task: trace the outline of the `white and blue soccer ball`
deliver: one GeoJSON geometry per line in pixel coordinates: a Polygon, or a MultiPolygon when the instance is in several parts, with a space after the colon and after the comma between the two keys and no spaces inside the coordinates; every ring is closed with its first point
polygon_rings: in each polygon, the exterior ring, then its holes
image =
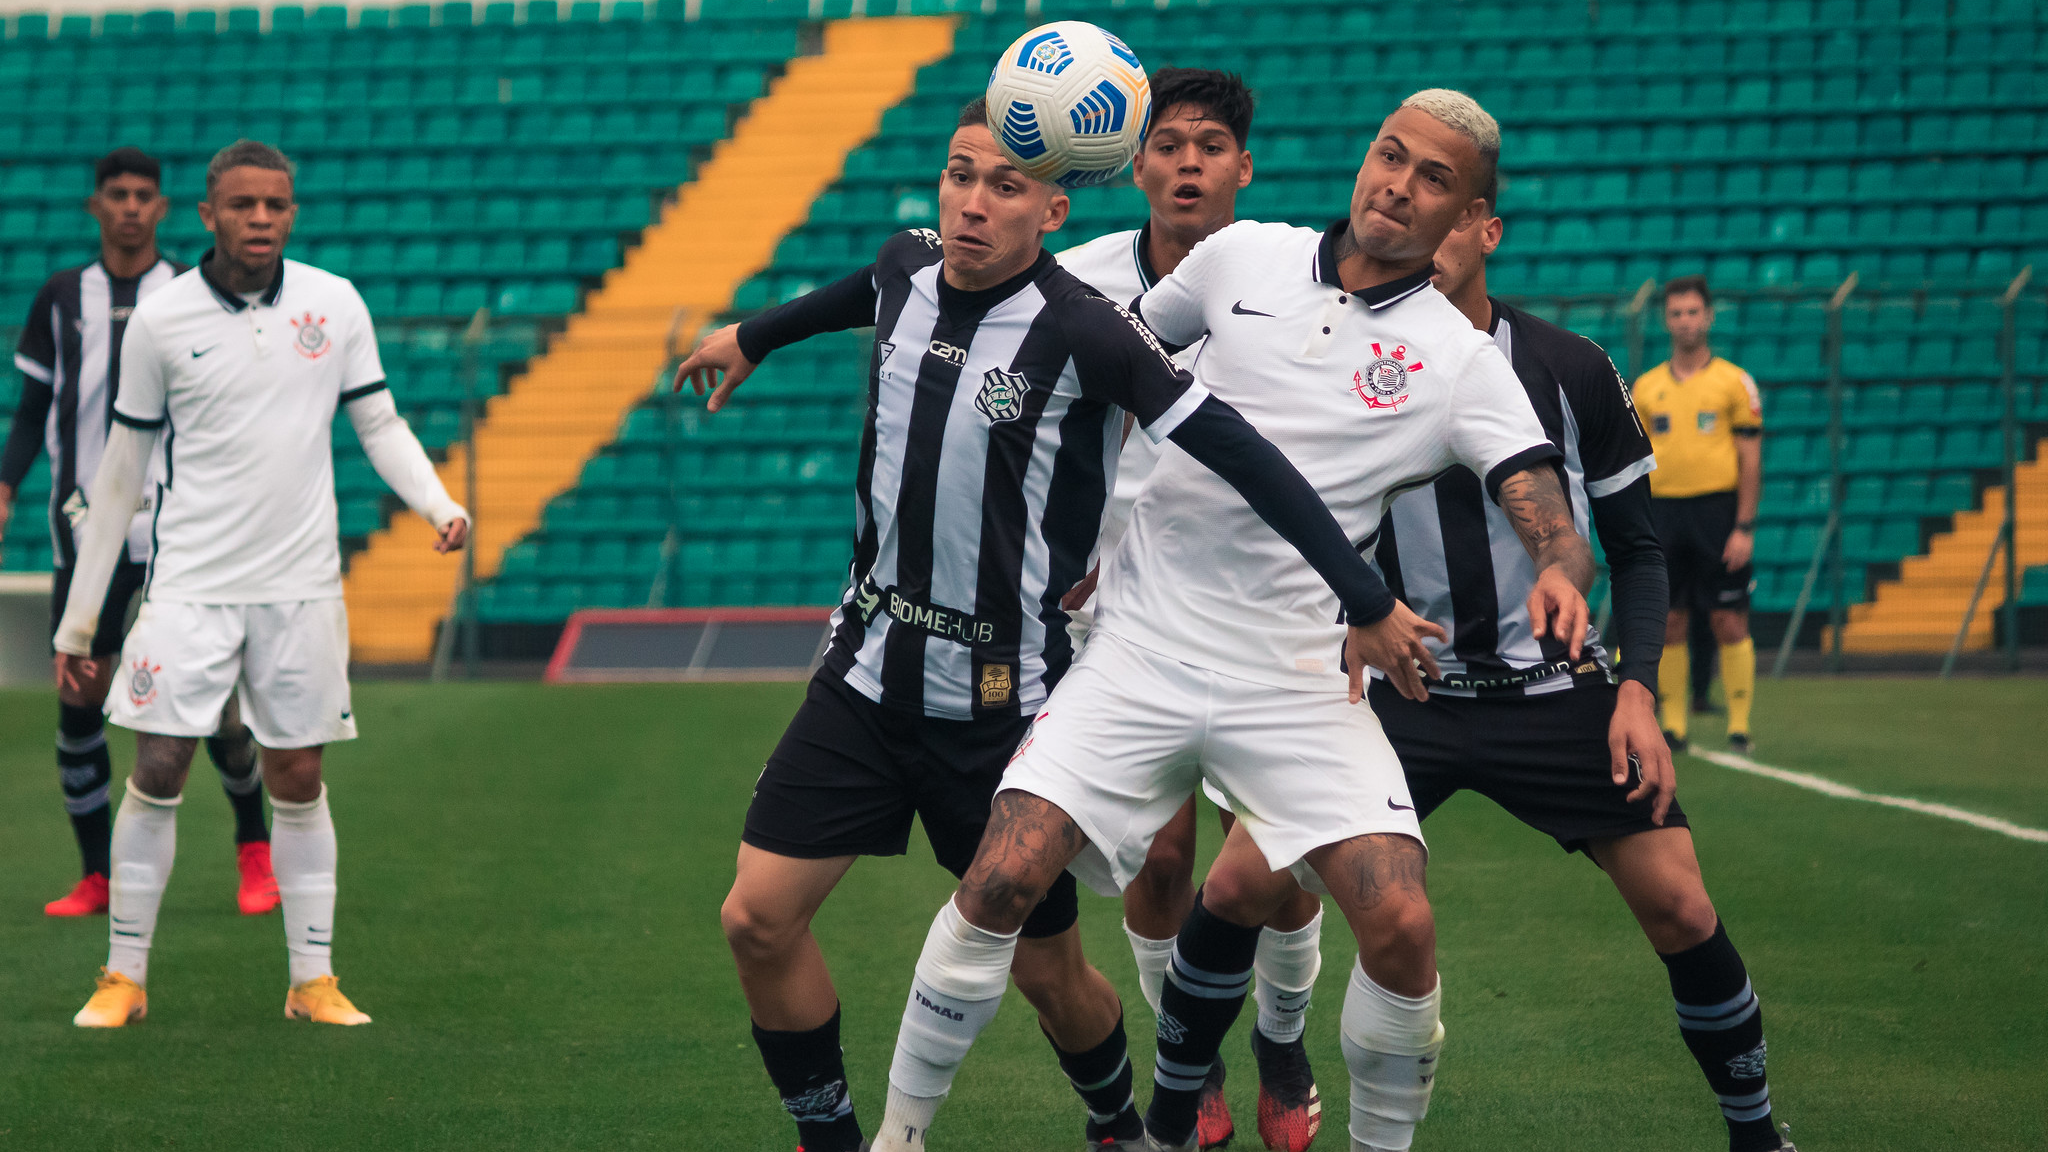
{"type": "Polygon", "coordinates": [[[1150,83],[1138,56],[1114,34],[1084,21],[1061,21],[1037,27],[1013,42],[994,66],[986,93],[989,127],[1006,157],[1030,176],[1068,188],[1105,184],[1122,172],[1143,143],[1151,113],[1150,83]]]}

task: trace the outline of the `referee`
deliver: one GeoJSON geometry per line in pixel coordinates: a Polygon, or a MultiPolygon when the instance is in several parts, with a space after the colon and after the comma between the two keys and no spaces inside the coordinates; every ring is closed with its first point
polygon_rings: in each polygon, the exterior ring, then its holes
{"type": "Polygon", "coordinates": [[[1688,723],[1688,631],[1692,612],[1708,612],[1726,689],[1728,742],[1732,751],[1748,755],[1755,747],[1749,730],[1757,659],[1748,624],[1755,519],[1760,498],[1762,413],[1757,385],[1748,372],[1712,353],[1708,339],[1714,315],[1708,283],[1701,275],[1670,280],[1664,287],[1664,320],[1672,341],[1671,358],[1642,375],[1634,385],[1634,402],[1648,430],[1659,467],[1650,475],[1653,514],[1669,565],[1671,604],[1658,680],[1662,728],[1674,751],[1685,749],[1688,723]]]}
{"type": "MultiPolygon", "coordinates": [[[[167,210],[158,161],[133,147],[121,147],[98,160],[86,208],[100,224],[101,250],[98,260],[51,275],[33,301],[14,360],[25,378],[21,401],[0,459],[0,532],[5,530],[20,483],[42,448],[48,448],[52,479],[48,524],[55,551],[51,622],[53,632],[64,609],[77,550],[75,535],[107,436],[119,380],[122,337],[134,306],[188,269],[158,252],[155,233],[167,210]]],[[[64,798],[83,860],[83,876],[70,893],[44,906],[50,916],[89,916],[107,910],[111,819],[109,800],[110,766],[101,713],[117,661],[103,659],[121,649],[130,602],[144,583],[152,541],[147,506],[132,521],[126,552],[117,564],[91,645],[97,672],[76,689],[59,684],[59,723],[55,749],[64,798]]],[[[237,901],[245,914],[268,913],[278,902],[254,743],[230,700],[220,733],[206,741],[234,810],[241,882],[237,901]]]]}

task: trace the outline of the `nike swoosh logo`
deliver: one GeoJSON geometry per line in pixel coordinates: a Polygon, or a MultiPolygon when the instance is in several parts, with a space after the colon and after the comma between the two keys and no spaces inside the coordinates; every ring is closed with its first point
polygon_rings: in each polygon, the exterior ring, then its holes
{"type": "Polygon", "coordinates": [[[1242,306],[1242,299],[1231,306],[1231,314],[1273,318],[1273,314],[1247,309],[1242,306]]]}
{"type": "Polygon", "coordinates": [[[219,346],[215,345],[202,350],[196,349],[191,351],[191,357],[195,359],[202,357],[219,346]]]}
{"type": "Polygon", "coordinates": [[[1415,807],[1408,805],[1401,805],[1396,803],[1389,797],[1387,803],[1390,809],[1398,811],[1415,811],[1415,807]]]}
{"type": "Polygon", "coordinates": [[[343,711],[341,714],[341,720],[346,721],[350,719],[353,713],[349,711],[343,711]]]}

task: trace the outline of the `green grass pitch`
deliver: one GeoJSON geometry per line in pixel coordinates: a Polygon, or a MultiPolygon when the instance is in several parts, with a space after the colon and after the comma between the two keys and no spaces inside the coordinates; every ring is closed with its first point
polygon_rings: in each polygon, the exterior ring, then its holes
{"type": "MultiPolygon", "coordinates": [[[[229,812],[202,757],[180,816],[181,856],[159,924],[149,1019],[124,1031],[82,1032],[69,1024],[105,954],[105,921],[48,921],[39,910],[76,871],[51,762],[52,697],[43,691],[0,694],[0,1149],[660,1149],[788,1152],[795,1140],[761,1069],[716,920],[752,778],[801,694],[798,686],[572,687],[371,683],[357,689],[363,739],[332,751],[328,773],[343,855],[336,955],[345,988],[377,1021],[364,1029],[319,1028],[282,1019],[285,967],[277,918],[243,919],[233,910],[229,812]]],[[[1685,759],[1681,777],[1711,889],[1765,1002],[1774,1097],[1804,1151],[2048,1148],[2048,849],[1930,817],[1827,797],[1685,759]]],[[[1598,871],[1468,795],[1430,821],[1449,1045],[1420,1151],[1621,1148],[1714,1152],[1726,1146],[1713,1102],[1677,1036],[1663,972],[1598,871]]],[[[1765,681],[1756,723],[1765,762],[2048,827],[2042,681],[1765,681]]],[[[950,882],[918,844],[907,859],[863,861],[817,924],[839,980],[858,1109],[874,1125],[911,963],[950,882]]],[[[1014,994],[965,1067],[933,1138],[933,1149],[1078,1150],[1081,1120],[1027,1008],[1014,994]]],[[[1330,1121],[1318,1146],[1342,1151],[1346,1091],[1335,1031],[1352,945],[1333,932],[1309,1034],[1330,1121]]],[[[1083,896],[1089,952],[1126,994],[1138,1067],[1149,1068],[1150,1028],[1113,903],[1083,896]]],[[[1257,1149],[1246,1015],[1226,1047],[1241,1147],[1257,1149]]],[[[116,762],[125,766],[133,741],[115,733],[116,762]]]]}

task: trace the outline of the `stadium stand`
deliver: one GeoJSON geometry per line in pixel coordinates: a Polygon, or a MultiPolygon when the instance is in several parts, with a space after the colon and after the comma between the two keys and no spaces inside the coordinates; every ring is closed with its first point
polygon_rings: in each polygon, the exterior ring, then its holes
{"type": "MultiPolygon", "coordinates": [[[[19,17],[0,56],[0,87],[20,94],[0,120],[0,186],[22,189],[116,141],[155,144],[187,183],[218,136],[269,132],[306,159],[304,255],[355,275],[391,326],[395,390],[432,443],[452,439],[460,357],[450,318],[485,302],[532,325],[494,324],[482,375],[494,401],[478,458],[486,473],[526,451],[490,447],[494,429],[565,424],[510,504],[485,506],[480,609],[487,624],[547,627],[578,607],[815,604],[836,598],[868,351],[857,334],[781,352],[720,417],[648,396],[673,307],[739,316],[858,267],[891,230],[934,223],[939,146],[997,50],[1041,19],[1087,17],[1117,31],[1154,67],[1176,63],[1242,70],[1260,94],[1256,180],[1240,202],[1243,215],[1320,225],[1347,200],[1354,165],[1380,114],[1413,88],[1444,83],[1473,92],[1503,120],[1506,239],[1493,286],[1606,344],[1629,371],[1662,358],[1654,318],[1631,358],[1629,300],[1642,282],[1704,271],[1722,298],[1715,343],[1764,384],[1768,427],[1756,605],[1763,615],[1791,609],[1828,512],[1826,297],[1852,271],[1860,281],[1842,316],[1846,406],[1844,551],[1857,631],[1902,603],[1923,636],[1952,635],[1960,617],[1925,573],[1982,566],[1973,510],[1998,506],[1998,294],[2022,266],[2048,275],[2048,23],[2027,0],[1619,0],[1406,6],[1362,0],[1124,6],[1111,0],[913,0],[890,11],[960,13],[949,45],[912,53],[916,84],[875,96],[880,128],[851,135],[803,208],[769,213],[755,255],[713,271],[674,251],[665,287],[631,297],[640,352],[569,384],[576,334],[601,330],[599,302],[548,346],[580,289],[635,275],[619,248],[677,182],[713,179],[706,152],[793,55],[847,36],[847,4],[551,5],[483,7],[273,10],[267,32],[251,11],[106,17],[98,28],[19,17]],[[25,76],[69,68],[73,83],[30,92],[25,76]],[[524,378],[508,366],[546,347],[524,378]],[[1371,45],[1375,67],[1356,68],[1357,45],[1371,45]]],[[[18,298],[54,264],[83,259],[84,222],[66,185],[0,209],[5,294],[18,298]]],[[[395,631],[373,643],[357,608],[364,652],[418,652],[447,603],[453,568],[383,564],[375,545],[352,565],[351,597],[390,588],[395,631]]],[[[2048,320],[2035,290],[2018,313],[2025,455],[2048,420],[2048,320]]],[[[1127,186],[1079,191],[1060,247],[1139,221],[1143,203],[1127,186]]],[[[373,475],[344,468],[345,533],[390,513],[373,475]]],[[[2041,558],[2043,490],[2021,485],[2022,561],[2041,558]]],[[[679,210],[671,207],[635,253],[651,253],[679,210]]],[[[1868,644],[1926,646],[1895,629],[1868,644]]],[[[389,543],[418,552],[401,516],[389,543]]],[[[6,563],[23,566],[18,519],[6,563]]]]}

